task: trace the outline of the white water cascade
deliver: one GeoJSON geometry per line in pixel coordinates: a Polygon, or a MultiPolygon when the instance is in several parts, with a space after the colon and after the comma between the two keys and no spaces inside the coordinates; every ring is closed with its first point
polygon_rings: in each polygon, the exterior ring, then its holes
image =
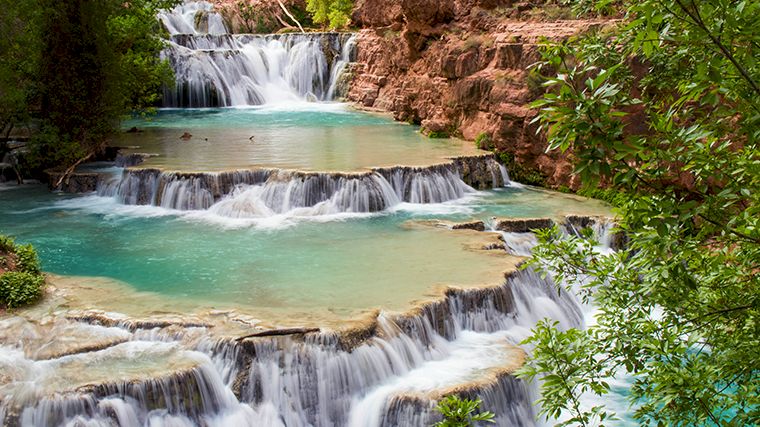
{"type": "Polygon", "coordinates": [[[187,2],[170,11],[161,13],[159,17],[170,34],[169,46],[162,52],[162,57],[168,60],[174,70],[176,85],[165,89],[163,107],[195,108],[257,105],[306,100],[317,101],[332,100],[336,95],[340,74],[351,60],[354,49],[353,35],[345,33],[323,33],[271,35],[229,34],[222,17],[213,11],[213,6],[206,2],[187,2]]]}
{"type": "MultiPolygon", "coordinates": [[[[585,312],[574,297],[529,269],[511,274],[501,287],[450,291],[442,300],[425,304],[410,314],[381,313],[374,322],[351,330],[216,341],[205,327],[142,326],[125,321],[109,327],[78,323],[87,319],[67,319],[51,331],[41,332],[41,326],[17,320],[4,321],[0,326],[19,338],[0,349],[0,372],[5,373],[0,388],[0,419],[3,425],[31,427],[76,426],[100,427],[121,426],[167,427],[211,426],[288,426],[301,427],[344,426],[356,427],[429,426],[441,417],[433,410],[437,397],[452,390],[463,395],[483,398],[483,407],[496,413],[497,426],[535,426],[535,387],[511,376],[512,370],[522,362],[522,351],[515,345],[528,336],[535,322],[546,317],[557,320],[562,328],[583,327],[585,312]],[[47,340],[71,330],[99,338],[102,349],[50,356],[47,340]],[[138,359],[140,367],[129,368],[138,359]],[[39,349],[26,348],[35,342],[39,349]]],[[[506,240],[522,237],[504,233],[506,240]]]]}
{"type": "Polygon", "coordinates": [[[552,285],[530,271],[513,274],[501,288],[456,292],[412,315],[380,314],[375,324],[351,334],[326,332],[302,335],[213,342],[206,338],[191,340],[181,334],[165,332],[159,329],[131,332],[129,341],[102,350],[38,362],[25,356],[22,348],[2,350],[0,365],[12,366],[17,378],[0,390],[4,425],[44,427],[63,425],[78,426],[315,426],[428,426],[439,417],[433,410],[436,392],[454,388],[468,395],[482,397],[485,407],[497,414],[498,425],[534,426],[531,388],[500,368],[515,365],[513,358],[521,353],[512,346],[524,338],[535,321],[546,316],[556,318],[566,327],[580,325],[581,312],[571,296],[556,292],[552,285]],[[146,378],[121,382],[117,379],[125,357],[142,359],[146,378]],[[56,377],[77,376],[75,369],[87,369],[83,385],[70,389],[56,377]],[[87,383],[92,370],[102,371],[103,383],[87,383]]]}
{"type": "Polygon", "coordinates": [[[120,177],[102,179],[98,186],[98,195],[116,198],[120,203],[132,205],[149,205],[178,210],[207,210],[225,217],[238,218],[265,217],[289,213],[300,216],[307,216],[343,213],[366,213],[383,211],[403,202],[419,204],[440,203],[460,198],[479,189],[499,188],[509,183],[505,170],[490,156],[475,156],[454,159],[451,163],[422,167],[402,167],[380,168],[364,173],[324,173],[289,171],[274,169],[257,169],[215,173],[188,173],[164,172],[154,169],[125,169],[120,177]],[[469,171],[465,177],[463,170],[469,171]]]}

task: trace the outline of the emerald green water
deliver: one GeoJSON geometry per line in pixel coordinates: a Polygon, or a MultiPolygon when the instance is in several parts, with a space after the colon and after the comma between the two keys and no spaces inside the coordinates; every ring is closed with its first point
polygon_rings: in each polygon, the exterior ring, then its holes
{"type": "Polygon", "coordinates": [[[474,218],[556,216],[568,213],[606,214],[607,209],[598,202],[543,191],[510,188],[480,193],[467,199],[441,205],[403,205],[391,213],[325,218],[278,223],[239,223],[202,212],[181,212],[152,207],[119,205],[113,199],[95,196],[71,196],[51,194],[41,186],[6,187],[0,193],[0,233],[14,235],[20,242],[31,242],[37,247],[45,270],[56,274],[108,278],[128,284],[132,289],[165,295],[167,309],[179,302],[206,307],[245,307],[269,311],[323,313],[327,315],[347,316],[376,307],[397,310],[407,309],[411,301],[424,297],[437,285],[476,285],[492,283],[511,265],[503,256],[493,256],[468,249],[480,235],[432,227],[410,225],[410,220],[439,219],[462,221],[474,218]]]}
{"type": "Polygon", "coordinates": [[[430,139],[419,134],[417,127],[393,121],[384,116],[356,111],[343,104],[322,104],[305,103],[278,108],[270,106],[236,109],[161,110],[157,116],[144,120],[129,120],[122,125],[125,130],[135,126],[143,132],[121,134],[113,141],[113,145],[134,147],[124,151],[159,154],[145,162],[143,166],[171,170],[194,171],[215,171],[256,167],[275,167],[311,171],[355,171],[373,167],[400,165],[417,166],[439,163],[449,156],[479,153],[473,143],[454,139],[430,139]],[[179,138],[186,132],[193,136],[189,139],[179,138]]]}

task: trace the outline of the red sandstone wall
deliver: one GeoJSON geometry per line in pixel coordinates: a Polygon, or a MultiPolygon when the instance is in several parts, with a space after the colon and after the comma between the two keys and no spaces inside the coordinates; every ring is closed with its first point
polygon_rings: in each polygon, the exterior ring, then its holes
{"type": "Polygon", "coordinates": [[[543,91],[537,84],[531,83],[527,67],[538,59],[537,44],[544,38],[561,39],[603,24],[603,21],[568,20],[548,22],[529,4],[497,0],[359,0],[352,21],[363,28],[358,39],[358,63],[355,68],[348,99],[363,106],[392,112],[397,120],[421,124],[424,131],[448,132],[473,141],[481,132],[490,135],[496,149],[513,154],[517,162],[544,175],[547,185],[578,187],[570,175],[572,168],[566,157],[557,153],[545,153],[546,141],[530,123],[535,114],[527,105],[543,91]]]}

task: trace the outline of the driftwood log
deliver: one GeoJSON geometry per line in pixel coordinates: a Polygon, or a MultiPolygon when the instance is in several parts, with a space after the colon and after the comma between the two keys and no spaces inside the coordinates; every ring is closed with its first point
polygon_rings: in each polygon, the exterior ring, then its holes
{"type": "Polygon", "coordinates": [[[320,328],[286,328],[284,329],[278,329],[262,331],[236,338],[236,341],[242,341],[246,339],[264,337],[279,336],[296,335],[316,332],[320,332],[320,328]]]}

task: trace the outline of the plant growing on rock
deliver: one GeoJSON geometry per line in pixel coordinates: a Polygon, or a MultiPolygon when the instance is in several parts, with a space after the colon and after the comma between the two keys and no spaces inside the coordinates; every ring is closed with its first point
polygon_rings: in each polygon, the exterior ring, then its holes
{"type": "Polygon", "coordinates": [[[17,245],[12,238],[0,235],[0,304],[4,305],[9,308],[14,308],[34,302],[41,296],[45,281],[45,276],[41,273],[37,253],[31,245],[17,245]]]}
{"type": "Polygon", "coordinates": [[[634,380],[629,393],[637,421],[645,425],[759,425],[760,417],[760,216],[760,33],[755,28],[760,2],[708,0],[622,1],[627,18],[612,31],[548,46],[538,69],[547,73],[547,94],[534,104],[551,150],[572,150],[576,171],[590,193],[600,182],[621,196],[608,198],[616,203],[620,228],[630,240],[627,248],[611,256],[599,256],[588,239],[558,239],[553,231],[541,234],[541,243],[536,249],[533,264],[599,307],[595,325],[584,331],[559,331],[547,322],[539,324],[530,343],[536,346],[532,360],[522,375],[542,379],[542,412],[550,418],[562,414],[570,425],[600,425],[613,414],[602,406],[584,406],[581,393],[606,394],[609,378],[625,371],[634,380]]]}
{"type": "Polygon", "coordinates": [[[483,150],[491,150],[494,148],[492,139],[490,134],[486,133],[487,132],[482,132],[476,136],[475,141],[476,147],[483,150]]]}
{"type": "Polygon", "coordinates": [[[472,427],[476,425],[480,422],[494,423],[495,414],[488,412],[479,412],[479,410],[482,400],[478,399],[473,400],[469,399],[463,399],[456,395],[452,395],[446,397],[440,401],[435,409],[443,415],[443,420],[435,423],[433,427],[472,427]]]}

